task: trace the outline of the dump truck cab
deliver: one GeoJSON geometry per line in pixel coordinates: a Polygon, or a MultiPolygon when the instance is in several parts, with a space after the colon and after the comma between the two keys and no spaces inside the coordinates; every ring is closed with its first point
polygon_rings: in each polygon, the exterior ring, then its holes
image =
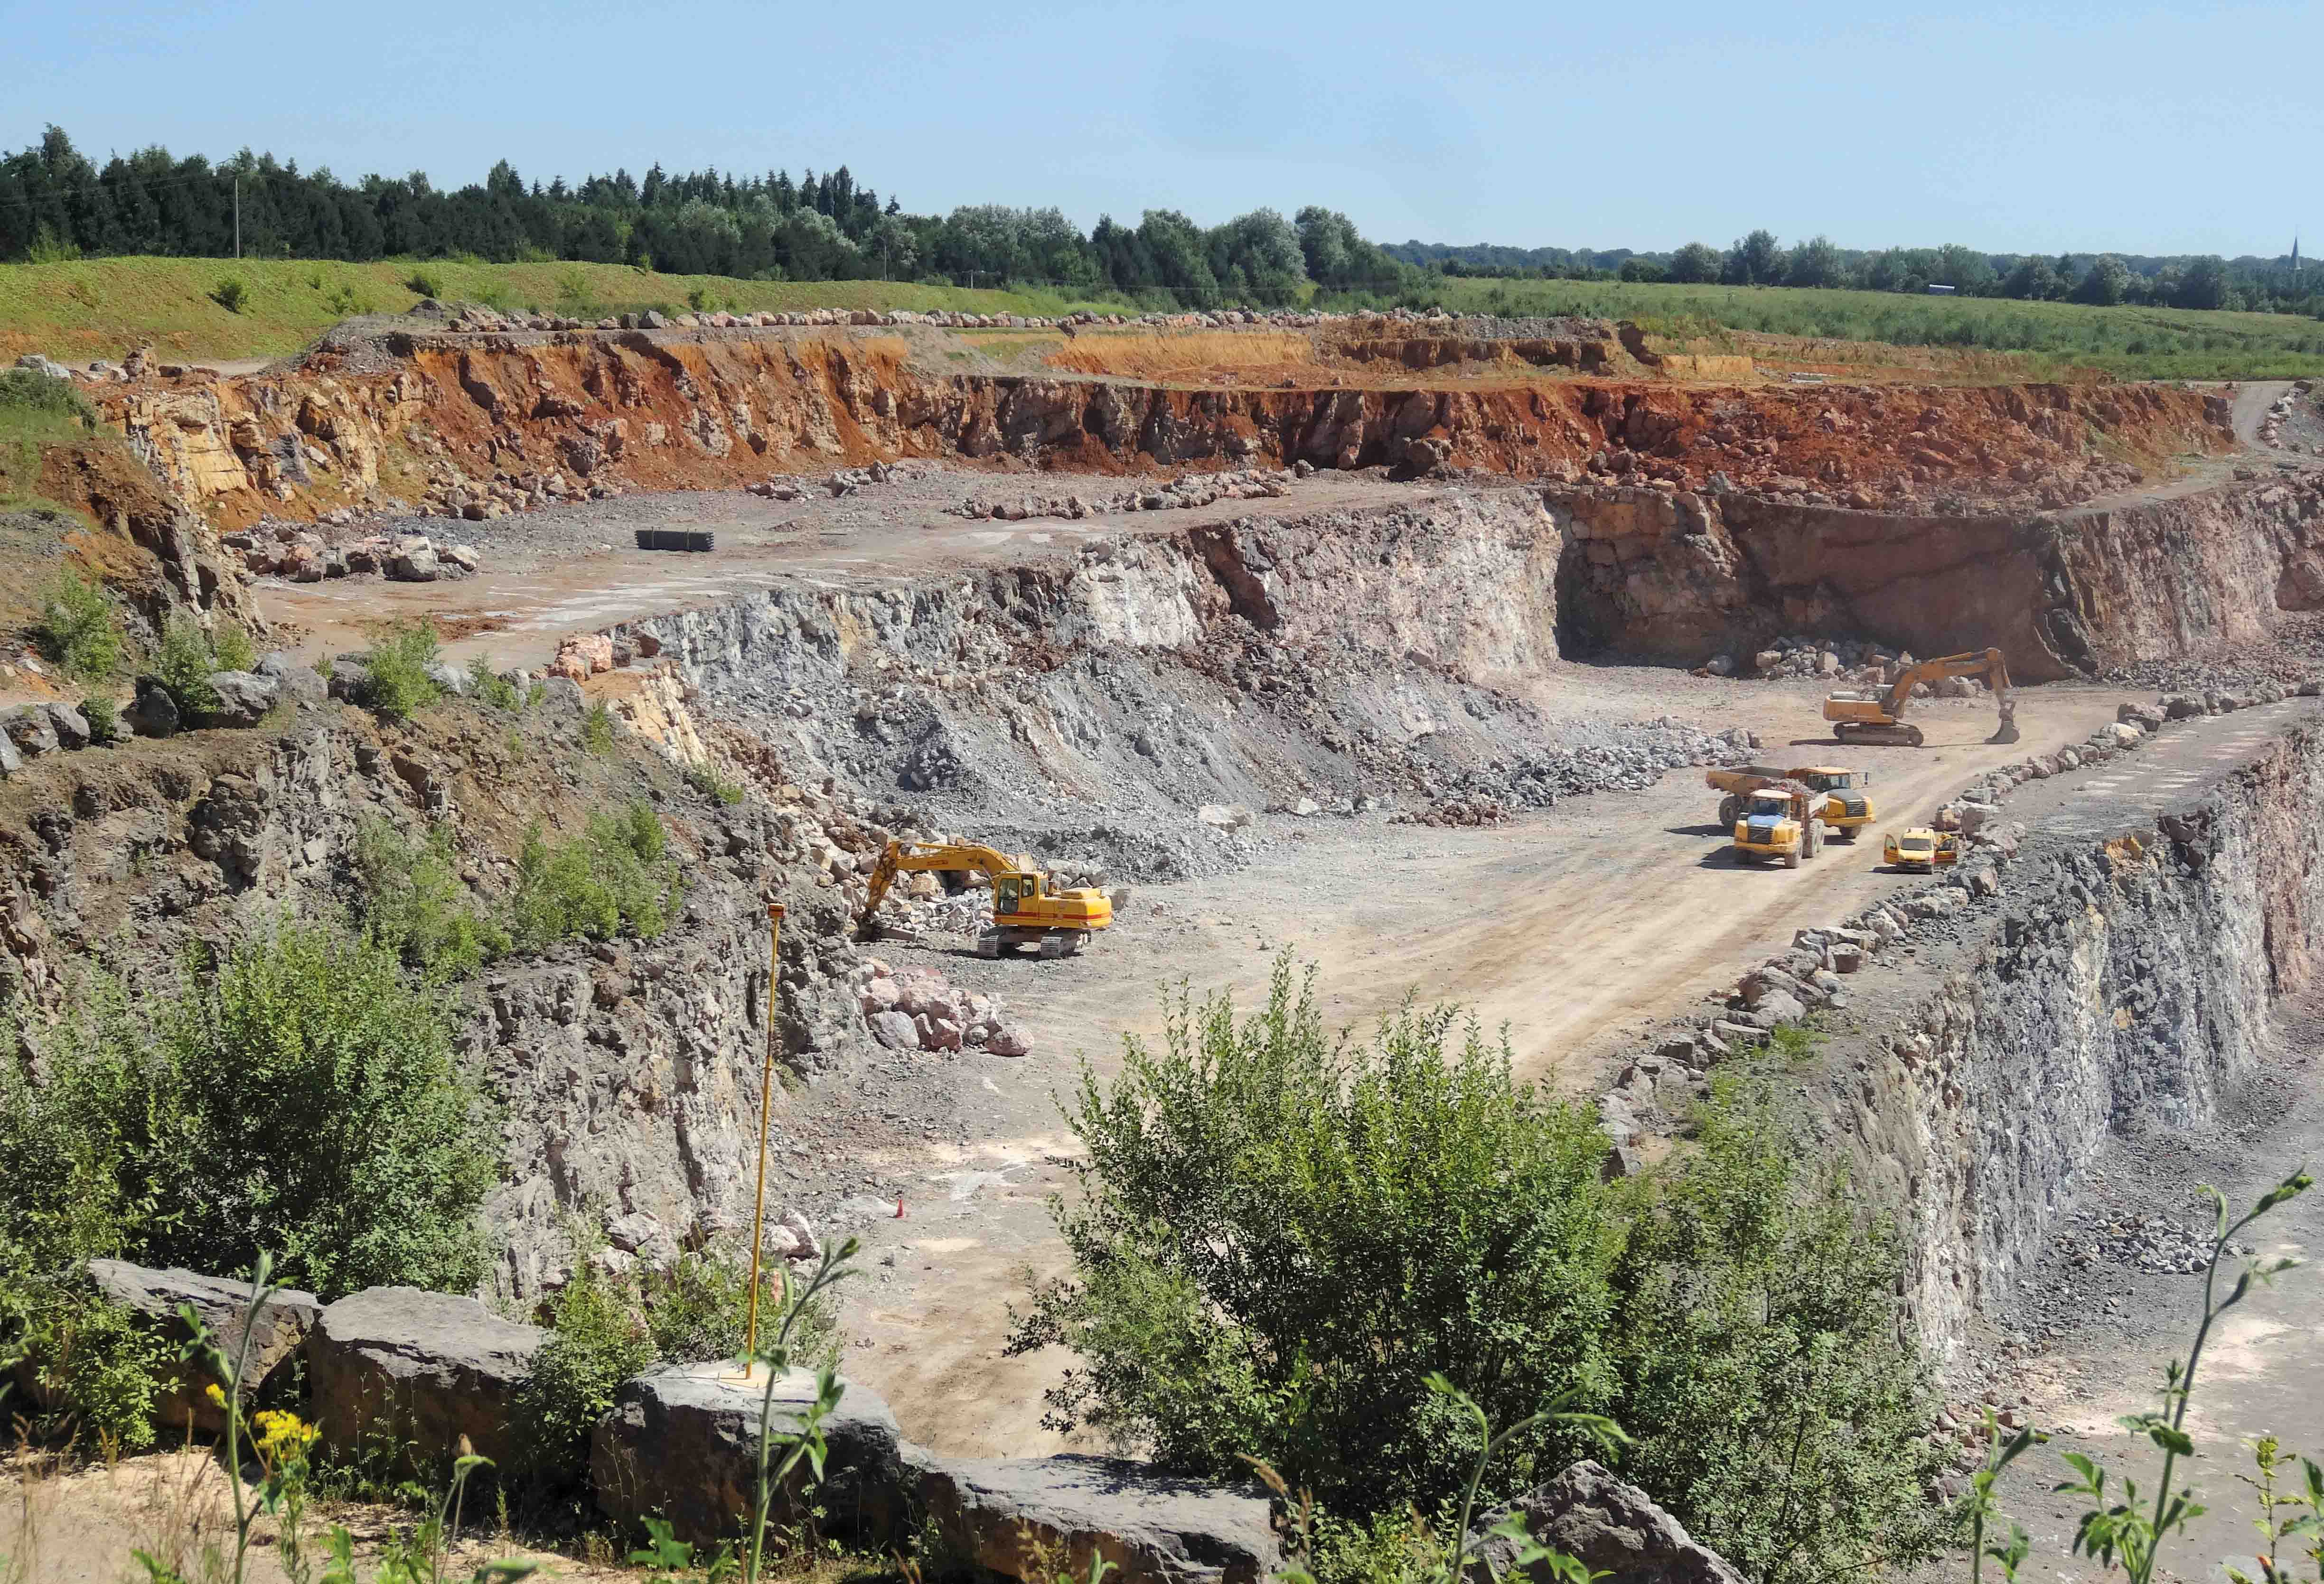
{"type": "Polygon", "coordinates": [[[1827,766],[1793,769],[1788,777],[1825,796],[1819,819],[1845,840],[1853,841],[1858,833],[1876,819],[1873,803],[1866,790],[1871,779],[1870,772],[1859,769],[1827,766]]]}
{"type": "Polygon", "coordinates": [[[1745,795],[1732,833],[1732,845],[1737,860],[1778,858],[1785,868],[1797,868],[1803,859],[1815,856],[1821,846],[1817,813],[1821,796],[1795,784],[1761,787],[1745,795]]]}

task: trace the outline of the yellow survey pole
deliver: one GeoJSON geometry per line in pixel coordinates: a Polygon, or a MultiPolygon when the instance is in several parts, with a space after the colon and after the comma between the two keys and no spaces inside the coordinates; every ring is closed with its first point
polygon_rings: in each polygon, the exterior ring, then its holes
{"type": "Polygon", "coordinates": [[[770,926],[770,983],[768,991],[766,1039],[763,1055],[756,1199],[752,1226],[751,1272],[746,1327],[745,1359],[755,1360],[767,1165],[777,1025],[779,962],[779,950],[780,924],[787,912],[784,904],[770,901],[767,906],[770,926]]]}

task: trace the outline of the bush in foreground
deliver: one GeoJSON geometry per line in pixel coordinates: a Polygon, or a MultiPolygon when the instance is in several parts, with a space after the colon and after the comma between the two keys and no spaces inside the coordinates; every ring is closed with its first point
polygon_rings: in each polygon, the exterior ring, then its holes
{"type": "MultiPolygon", "coordinates": [[[[13,1185],[0,1200],[0,1354],[23,1346],[44,1368],[62,1365],[77,1330],[93,1325],[72,1275],[80,1260],[103,1256],[235,1275],[265,1248],[281,1248],[281,1275],[327,1300],[366,1285],[401,1283],[457,1292],[479,1279],[485,1257],[475,1214],[497,1175],[498,1129],[478,1091],[456,1063],[441,998],[404,980],[392,953],[334,929],[286,924],[234,943],[213,958],[188,956],[173,986],[135,999],[116,981],[89,986],[71,1019],[47,1039],[38,1078],[0,1063],[0,1176],[13,1185]]],[[[106,1428],[136,1444],[152,1431],[131,1403],[106,1428]]]]}
{"type": "MultiPolygon", "coordinates": [[[[1010,1348],[1071,1347],[1081,1359],[1050,1396],[1053,1427],[1093,1429],[1189,1470],[1226,1477],[1259,1456],[1360,1533],[1367,1515],[1441,1508],[1481,1450],[1425,1380],[1441,1371],[1503,1425],[1562,1404],[1613,1416],[1636,1440],[1624,1469],[1755,1579],[1802,1581],[1927,1552],[1938,1526],[1920,1505],[1930,1467],[1923,1363],[1899,1339],[1894,1239],[1859,1218],[1844,1181],[1813,1168],[1768,1115],[1731,1094],[1709,1110],[1700,1147],[1681,1165],[1642,1180],[1600,1181],[1604,1143],[1590,1110],[1511,1083],[1508,1051],[1444,1013],[1400,1012],[1366,1043],[1333,1037],[1286,960],[1263,1011],[1240,1020],[1226,999],[1172,1002],[1160,1051],[1127,1041],[1123,1073],[1109,1088],[1085,1069],[1067,1118],[1089,1153],[1078,1194],[1055,1210],[1074,1264],[1068,1277],[1038,1289],[1010,1348]]],[[[1499,1500],[1541,1482],[1585,1449],[1546,1428],[1517,1439],[1486,1469],[1484,1495],[1499,1500]]]]}

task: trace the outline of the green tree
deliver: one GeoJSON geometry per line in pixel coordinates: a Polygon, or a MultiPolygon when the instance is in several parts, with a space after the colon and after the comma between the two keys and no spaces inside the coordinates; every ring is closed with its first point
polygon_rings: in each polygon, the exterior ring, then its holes
{"type": "MultiPolygon", "coordinates": [[[[1804,1584],[1925,1555],[1938,1536],[1921,1494],[1935,1472],[1923,1365],[1902,1336],[1895,1237],[1767,1113],[1730,1091],[1704,1111],[1698,1145],[1666,1168],[1609,1183],[1594,1112],[1511,1083],[1507,1052],[1446,1012],[1402,1011],[1367,1042],[1332,1037],[1287,961],[1278,962],[1266,1008],[1244,1019],[1221,997],[1196,1008],[1183,990],[1169,1004],[1162,1049],[1126,1041],[1122,1075],[1108,1088],[1085,1069],[1067,1119],[1088,1152],[1075,1192],[1053,1208],[1073,1262],[1067,1277],[1038,1289],[1010,1350],[1064,1345],[1080,1356],[1049,1399],[1053,1428],[1093,1430],[1193,1471],[1225,1476],[1257,1455],[1342,1516],[1433,1507],[1461,1488],[1481,1448],[1425,1383],[1440,1372],[1502,1424],[1559,1406],[1609,1415],[1637,1440],[1625,1468],[1708,1543],[1768,1584],[1804,1584]]],[[[1583,1448],[1545,1425],[1516,1439],[1486,1463],[1484,1496],[1499,1500],[1547,1478],[1583,1448]]]]}
{"type": "Polygon", "coordinates": [[[1720,262],[1718,251],[1701,242],[1692,242],[1681,248],[1674,255],[1668,271],[1671,281],[1685,283],[1707,283],[1715,281],[1720,278],[1720,262]]]}
{"type": "Polygon", "coordinates": [[[2226,261],[2215,255],[2207,255],[2188,261],[2177,284],[2175,301],[2179,307],[2201,309],[2218,309],[2227,306],[2230,287],[2226,261]]]}
{"type": "Polygon", "coordinates": [[[1761,227],[1738,241],[1727,254],[1722,268],[1722,280],[1733,284],[1775,284],[1783,279],[1787,267],[1787,258],[1772,233],[1761,227]]]}
{"type": "Polygon", "coordinates": [[[1847,284],[1847,268],[1839,248],[1828,236],[1819,235],[1798,245],[1790,254],[1784,282],[1793,287],[1828,288],[1847,284]]]}
{"type": "Polygon", "coordinates": [[[1645,257],[1634,257],[1624,262],[1618,272],[1618,279],[1627,282],[1644,283],[1659,282],[1668,279],[1668,272],[1665,267],[1645,257]]]}
{"type": "Polygon", "coordinates": [[[2123,303],[2131,291],[2132,277],[2127,267],[2118,256],[2110,253],[2098,255],[2073,294],[2076,301],[2099,306],[2116,306],[2123,303]]]}

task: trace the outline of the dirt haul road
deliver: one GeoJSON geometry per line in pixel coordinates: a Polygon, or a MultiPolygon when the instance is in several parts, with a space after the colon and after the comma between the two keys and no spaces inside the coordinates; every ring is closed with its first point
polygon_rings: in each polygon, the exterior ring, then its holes
{"type": "Polygon", "coordinates": [[[1739,970],[1788,944],[1794,927],[1832,921],[1914,879],[1878,870],[1880,833],[1920,822],[1985,770],[2081,741],[2131,694],[2076,685],[2023,690],[2020,743],[1989,746],[1990,703],[1938,702],[1916,711],[1928,747],[1840,749],[1821,733],[1813,685],[1716,684],[1646,670],[1596,673],[1591,703],[1670,707],[1680,689],[1684,717],[1759,731],[1774,759],[1870,768],[1878,826],[1794,870],[1731,861],[1712,824],[1716,799],[1697,771],[1674,771],[1649,790],[1578,797],[1542,816],[1493,829],[1441,830],[1368,820],[1270,821],[1280,841],[1251,868],[1213,880],[1140,889],[1098,947],[1060,963],[980,963],[963,946],[882,948],[890,962],[935,965],[956,982],[1004,993],[1033,1028],[1035,1055],[1014,1063],[977,1055],[962,1073],[971,1146],[883,1164],[891,1174],[927,1184],[903,1220],[863,1205],[873,1280],[852,1302],[850,1372],[886,1395],[912,1435],[958,1453],[1024,1454],[1065,1444],[1040,1425],[1041,1395],[1065,1368],[1062,1356],[1001,1357],[1010,1304],[1022,1305],[1027,1270],[1046,1277],[1063,1268],[1044,1200],[1070,1183],[1063,1164],[1075,1147],[1056,1110],[1083,1055],[1103,1075],[1118,1069],[1121,1036],[1160,1037],[1162,985],[1230,990],[1243,1007],[1261,996],[1278,952],[1316,962],[1327,1018],[1360,1025],[1413,995],[1472,1008],[1489,1031],[1506,1023],[1520,1076],[1577,1093],[1602,1078],[1611,1059],[1649,1026],[1729,985],[1739,970]]]}

